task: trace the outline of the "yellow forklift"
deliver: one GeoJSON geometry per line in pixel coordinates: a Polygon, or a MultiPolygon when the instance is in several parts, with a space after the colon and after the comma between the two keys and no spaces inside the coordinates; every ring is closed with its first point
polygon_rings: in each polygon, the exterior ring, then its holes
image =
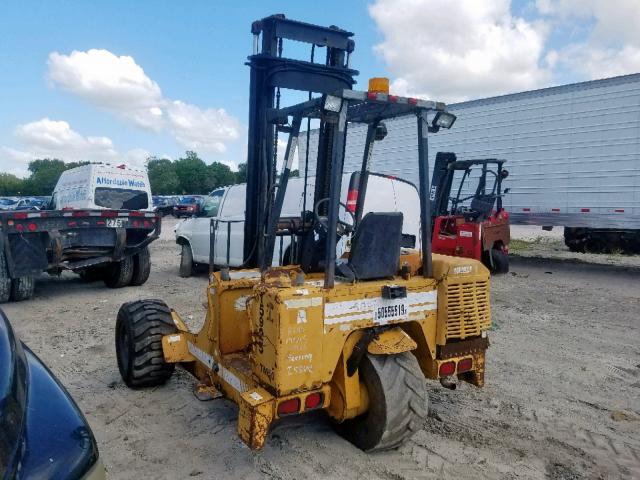
{"type": "MultiPolygon", "coordinates": [[[[132,388],[152,387],[168,381],[177,363],[196,377],[200,394],[228,398],[239,406],[238,434],[252,449],[262,448],[274,420],[323,409],[335,423],[339,433],[365,452],[395,448],[423,427],[429,409],[426,379],[439,380],[446,387],[453,388],[459,380],[483,386],[487,331],[490,327],[489,272],[478,260],[431,254],[428,134],[451,126],[455,120],[442,103],[390,95],[386,79],[372,79],[368,92],[353,90],[355,72],[348,64],[354,46],[351,33],[335,27],[320,27],[274,15],[253,23],[254,51],[248,63],[251,68],[251,93],[245,233],[245,264],[243,269],[211,271],[207,291],[208,306],[205,322],[199,332],[191,332],[177,313],[160,300],[143,300],[123,304],[116,321],[117,361],[123,380],[132,388]],[[360,189],[365,192],[372,146],[385,138],[384,120],[414,116],[418,148],[421,232],[417,246],[402,235],[403,214],[394,212],[363,212],[364,200],[359,196],[354,217],[341,212],[340,196],[345,145],[349,125],[366,124],[367,139],[363,154],[360,189]],[[300,139],[308,136],[313,121],[318,127],[313,204],[305,207],[309,154],[305,157],[305,204],[299,217],[283,218],[280,213],[296,148],[300,139]],[[283,39],[311,44],[311,60],[296,60],[283,57],[283,39]],[[281,89],[309,92],[306,101],[282,108],[281,89]],[[289,134],[281,172],[276,176],[277,133],[289,134]],[[290,239],[291,250],[282,263],[273,260],[276,241],[284,236],[290,239]],[[348,252],[337,255],[337,245],[348,236],[348,252]],[[325,49],[324,62],[315,62],[316,49],[325,49]],[[307,132],[299,129],[306,118],[307,132]]],[[[215,225],[212,221],[211,258],[215,244],[215,225]]]]}

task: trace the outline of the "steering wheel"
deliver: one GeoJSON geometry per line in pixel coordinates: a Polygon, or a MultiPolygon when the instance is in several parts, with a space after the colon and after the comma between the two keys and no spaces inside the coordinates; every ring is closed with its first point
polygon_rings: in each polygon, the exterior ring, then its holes
{"type": "MultiPolygon", "coordinates": [[[[337,223],[337,233],[340,237],[353,231],[353,227],[355,223],[355,217],[353,213],[347,209],[347,206],[343,203],[339,201],[339,206],[342,206],[352,219],[352,223],[350,224],[342,220],[338,216],[337,223]]],[[[319,215],[319,206],[330,200],[328,197],[320,200],[315,204],[314,211],[314,216],[316,224],[320,226],[325,233],[329,231],[328,217],[319,215]]]]}

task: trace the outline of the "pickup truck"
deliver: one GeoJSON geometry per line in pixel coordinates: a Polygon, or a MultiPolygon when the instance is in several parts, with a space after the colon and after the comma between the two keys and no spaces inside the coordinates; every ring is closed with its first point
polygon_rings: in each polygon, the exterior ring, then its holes
{"type": "Polygon", "coordinates": [[[43,272],[59,274],[64,270],[75,272],[87,281],[102,280],[110,288],[142,285],[148,279],[151,263],[148,245],[159,236],[161,229],[160,215],[150,210],[151,199],[146,172],[124,168],[101,165],[97,168],[88,165],[64,172],[55,189],[52,201],[55,210],[25,211],[0,211],[0,302],[25,300],[32,297],[34,290],[34,277],[43,272]]]}
{"type": "MultiPolygon", "coordinates": [[[[205,198],[203,206],[199,214],[183,221],[176,228],[176,243],[181,246],[180,276],[187,277],[191,275],[195,266],[209,264],[210,242],[210,226],[213,219],[215,227],[214,265],[240,268],[243,264],[245,203],[246,183],[215,189],[205,198]]],[[[389,211],[402,212],[404,216],[403,229],[404,236],[412,245],[404,245],[419,247],[419,196],[415,185],[400,178],[370,172],[363,214],[372,211],[389,211]]],[[[308,181],[306,207],[303,202],[304,178],[290,178],[283,205],[281,217],[299,217],[304,206],[308,212],[313,210],[314,177],[310,177],[308,181]]],[[[357,173],[343,175],[340,213],[342,221],[351,222],[350,213],[354,212],[357,199],[357,173]]],[[[277,265],[286,257],[290,241],[289,237],[280,237],[280,241],[275,247],[273,264],[277,265]]]]}

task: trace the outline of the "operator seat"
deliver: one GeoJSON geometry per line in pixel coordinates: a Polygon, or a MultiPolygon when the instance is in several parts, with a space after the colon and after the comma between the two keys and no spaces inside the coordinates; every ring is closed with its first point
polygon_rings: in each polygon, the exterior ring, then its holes
{"type": "Polygon", "coordinates": [[[478,195],[472,199],[470,206],[471,211],[465,216],[471,221],[483,220],[489,217],[496,201],[497,196],[492,193],[490,194],[478,195]]]}
{"type": "Polygon", "coordinates": [[[379,279],[392,277],[397,273],[399,266],[402,237],[403,214],[399,212],[380,213],[376,212],[369,212],[363,218],[357,228],[352,240],[348,261],[337,265],[336,271],[337,275],[350,281],[379,279]]]}

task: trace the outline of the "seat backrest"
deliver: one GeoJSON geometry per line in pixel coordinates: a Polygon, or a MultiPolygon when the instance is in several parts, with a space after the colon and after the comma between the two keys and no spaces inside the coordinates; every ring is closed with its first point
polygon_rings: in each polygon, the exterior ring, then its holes
{"type": "Polygon", "coordinates": [[[368,212],[361,221],[352,240],[348,262],[339,269],[339,274],[359,280],[377,279],[391,277],[397,273],[399,265],[402,235],[403,217],[402,212],[392,212],[386,213],[368,212]]]}
{"type": "Polygon", "coordinates": [[[472,199],[470,206],[472,213],[476,219],[483,220],[489,216],[494,206],[496,199],[496,194],[488,194],[486,195],[478,195],[472,199]]]}

